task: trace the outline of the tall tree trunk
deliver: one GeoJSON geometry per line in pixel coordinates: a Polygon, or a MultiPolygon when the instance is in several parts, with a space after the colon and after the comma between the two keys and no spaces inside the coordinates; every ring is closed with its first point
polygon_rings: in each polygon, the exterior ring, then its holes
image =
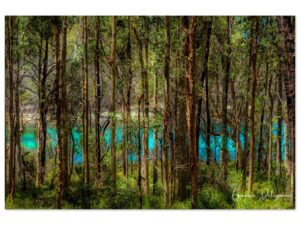
{"type": "MultiPolygon", "coordinates": [[[[207,26],[207,36],[205,49],[204,64],[203,62],[204,67],[203,71],[200,77],[200,83],[201,91],[204,87],[204,83],[206,79],[207,73],[207,68],[206,68],[208,60],[209,52],[210,39],[211,31],[211,25],[208,21],[207,26]]],[[[199,155],[198,149],[200,145],[200,141],[201,125],[201,117],[202,105],[203,97],[201,92],[200,95],[198,99],[197,106],[196,127],[196,140],[197,152],[197,156],[199,157],[198,153],[199,155]]]]}
{"type": "MultiPolygon", "coordinates": [[[[156,195],[157,189],[158,171],[158,132],[158,127],[155,127],[154,130],[154,147],[153,166],[153,195],[156,195]]],[[[154,107],[155,119],[158,115],[158,112],[157,114],[158,108],[157,96],[158,94],[158,73],[156,70],[155,74],[154,89],[154,107]]]]}
{"type": "MultiPolygon", "coordinates": [[[[241,186],[242,192],[245,192],[246,188],[247,167],[247,163],[249,151],[249,126],[249,107],[250,95],[251,75],[251,69],[250,69],[246,71],[248,79],[247,80],[247,91],[246,95],[245,114],[245,129],[244,138],[245,138],[243,155],[242,160],[242,182],[241,186]]],[[[250,44],[249,55],[249,68],[251,67],[252,53],[252,44],[250,44]]]]}
{"type": "Polygon", "coordinates": [[[187,71],[187,79],[186,83],[187,89],[187,113],[188,135],[188,141],[190,156],[190,161],[191,163],[190,168],[191,172],[192,196],[192,209],[197,207],[198,183],[198,167],[197,165],[198,161],[197,157],[196,134],[196,130],[195,123],[196,125],[195,110],[195,54],[196,56],[195,49],[196,23],[196,17],[190,17],[188,33],[189,37],[189,46],[187,66],[188,70],[187,71]]]}
{"type": "Polygon", "coordinates": [[[89,157],[88,155],[89,151],[88,149],[89,145],[88,141],[88,137],[89,129],[88,131],[89,125],[89,103],[88,94],[89,90],[88,79],[88,57],[87,28],[87,18],[85,15],[83,18],[83,42],[84,50],[83,71],[84,80],[83,85],[83,98],[84,102],[83,107],[83,142],[84,162],[84,180],[85,184],[89,184],[89,178],[90,180],[89,173],[89,157]]]}
{"type": "MultiPolygon", "coordinates": [[[[16,170],[16,184],[21,179],[23,170],[22,159],[23,156],[22,153],[20,138],[20,94],[19,90],[20,84],[20,53],[18,53],[16,59],[17,68],[16,72],[15,91],[15,140],[15,144],[16,160],[15,158],[16,164],[15,166],[16,170]]],[[[16,46],[19,46],[19,20],[18,18],[17,23],[16,46]]],[[[25,180],[23,180],[23,184],[25,184],[25,180]]]]}
{"type": "Polygon", "coordinates": [[[63,179],[64,192],[69,186],[69,145],[68,140],[69,126],[68,122],[69,118],[68,113],[68,109],[67,88],[67,81],[66,68],[67,46],[67,17],[63,16],[65,17],[62,17],[62,55],[61,64],[62,62],[61,71],[62,97],[62,106],[64,110],[62,110],[62,121],[63,135],[62,139],[63,143],[63,170],[64,180],[63,179]]]}
{"type": "MultiPolygon", "coordinates": [[[[39,92],[39,135],[38,156],[37,169],[36,186],[40,186],[44,182],[45,170],[46,147],[47,131],[47,126],[46,119],[47,115],[46,96],[46,85],[48,61],[49,38],[50,37],[46,37],[45,44],[45,50],[43,62],[43,70],[41,74],[39,92]]],[[[42,41],[40,47],[42,48],[42,41]]]]}
{"type": "MultiPolygon", "coordinates": [[[[172,122],[173,128],[170,129],[173,130],[173,136],[171,131],[171,137],[173,137],[172,141],[171,160],[171,172],[170,170],[171,178],[171,203],[173,206],[176,201],[177,193],[177,173],[178,169],[179,143],[179,132],[178,128],[179,126],[178,122],[179,100],[179,95],[180,93],[178,91],[179,87],[179,83],[180,75],[182,74],[176,74],[175,81],[175,86],[173,90],[174,101],[172,117],[172,122]]],[[[180,60],[180,49],[179,47],[176,51],[175,68],[180,68],[181,64],[179,60],[180,60]]],[[[176,36],[180,38],[180,19],[176,19],[176,36]]],[[[180,40],[179,38],[179,43],[181,43],[180,40]]]]}
{"type": "MultiPolygon", "coordinates": [[[[127,147],[127,159],[126,157],[127,163],[127,171],[128,169],[128,153],[129,151],[130,159],[130,171],[132,175],[133,173],[133,162],[132,158],[133,150],[132,152],[133,147],[131,129],[131,98],[132,80],[133,76],[132,69],[132,56],[131,37],[131,24],[130,17],[128,17],[128,35],[127,50],[128,70],[127,88],[126,95],[126,120],[127,126],[126,139],[128,143],[129,141],[129,147],[127,147]]],[[[127,173],[128,175],[128,170],[127,173]]]]}
{"type": "Polygon", "coordinates": [[[96,19],[96,34],[95,53],[94,57],[95,75],[95,125],[96,143],[94,156],[95,160],[95,173],[97,185],[98,186],[100,181],[101,175],[101,166],[100,162],[101,158],[101,136],[100,138],[101,132],[100,122],[101,102],[101,87],[100,66],[100,50],[99,46],[100,40],[100,19],[98,16],[96,19]]]}
{"type": "Polygon", "coordinates": [[[169,82],[170,52],[170,17],[165,17],[166,35],[165,55],[164,70],[164,106],[165,104],[164,111],[164,119],[163,136],[164,140],[163,147],[163,156],[164,172],[163,187],[163,191],[164,207],[167,207],[169,204],[170,198],[169,200],[170,195],[169,184],[169,152],[170,146],[169,142],[170,136],[170,129],[169,125],[170,119],[170,86],[169,82]]]}
{"type": "MultiPolygon", "coordinates": [[[[178,160],[180,168],[179,168],[177,173],[178,175],[178,196],[179,200],[185,200],[188,196],[188,190],[187,188],[190,176],[189,163],[189,152],[187,148],[186,139],[187,122],[186,113],[187,108],[186,101],[186,97],[181,93],[185,93],[186,89],[186,82],[185,78],[186,74],[184,74],[188,67],[188,63],[187,62],[188,58],[189,44],[189,36],[187,32],[185,32],[182,39],[183,43],[182,50],[182,69],[178,84],[179,86],[179,92],[180,92],[178,105],[179,109],[178,118],[178,154],[178,160]]],[[[188,17],[181,17],[181,28],[188,31],[189,25],[188,17]]]]}
{"type": "MultiPolygon", "coordinates": [[[[111,113],[114,115],[116,112],[116,68],[116,18],[114,15],[112,18],[112,33],[111,54],[111,66],[112,82],[112,86],[111,105],[112,103],[111,109],[111,113]]],[[[111,167],[112,179],[113,183],[112,186],[113,194],[116,194],[116,118],[114,117],[112,118],[111,129],[111,167]]]]}
{"type": "Polygon", "coordinates": [[[60,33],[61,29],[59,25],[60,24],[59,19],[58,17],[54,17],[54,22],[55,44],[55,48],[56,46],[55,55],[56,68],[55,85],[55,90],[56,112],[56,125],[58,142],[57,149],[58,159],[59,171],[57,187],[57,193],[56,206],[59,210],[61,208],[61,204],[63,189],[63,151],[62,147],[61,126],[61,92],[60,94],[61,85],[60,87],[61,81],[61,62],[60,47],[61,49],[60,42],[60,33]]]}
{"type": "Polygon", "coordinates": [[[37,167],[36,176],[36,187],[39,187],[41,183],[42,169],[41,154],[42,156],[42,146],[44,142],[44,139],[42,127],[42,122],[43,110],[41,109],[42,97],[42,89],[43,89],[41,84],[42,76],[42,70],[43,70],[42,66],[43,56],[42,57],[43,51],[43,39],[42,33],[39,33],[39,39],[40,37],[38,48],[39,50],[38,57],[38,98],[39,100],[37,114],[39,114],[39,118],[38,116],[36,123],[37,129],[37,138],[38,142],[37,155],[37,164],[36,169],[37,167]]]}
{"type": "Polygon", "coordinates": [[[252,48],[251,63],[252,85],[251,92],[251,101],[250,122],[250,148],[249,159],[250,157],[249,166],[249,176],[248,189],[249,193],[252,193],[253,189],[254,166],[255,152],[255,120],[254,122],[255,116],[254,118],[255,108],[256,89],[257,83],[257,71],[256,67],[257,55],[257,48],[258,50],[257,43],[258,30],[259,24],[258,17],[253,17],[252,20],[252,26],[251,33],[253,33],[251,36],[252,40],[251,41],[252,48]]]}
{"type": "Polygon", "coordinates": [[[15,177],[14,164],[13,166],[15,153],[14,146],[14,122],[15,124],[14,117],[14,106],[13,108],[14,100],[14,90],[13,69],[13,35],[14,17],[10,16],[8,18],[8,65],[9,87],[9,127],[10,131],[9,142],[8,166],[8,194],[10,199],[13,200],[15,189],[15,177]]]}
{"type": "Polygon", "coordinates": [[[227,138],[227,108],[229,79],[230,75],[231,57],[231,34],[232,18],[229,16],[227,20],[227,44],[228,48],[226,58],[226,64],[225,75],[223,83],[223,89],[222,110],[222,118],[221,139],[222,137],[221,154],[222,174],[222,178],[225,182],[227,180],[228,172],[227,163],[228,159],[227,138]]]}
{"type": "Polygon", "coordinates": [[[149,148],[148,143],[149,129],[148,131],[149,125],[149,108],[148,87],[148,34],[149,30],[146,17],[142,17],[144,18],[144,25],[145,29],[144,31],[145,35],[144,39],[145,55],[145,66],[143,75],[142,80],[143,78],[144,106],[144,110],[143,115],[144,113],[143,128],[143,142],[144,152],[143,157],[144,177],[144,183],[145,195],[147,196],[149,193],[149,148]]]}
{"type": "MultiPolygon", "coordinates": [[[[138,52],[141,69],[142,88],[143,90],[144,96],[143,103],[144,109],[143,114],[145,118],[143,122],[143,147],[144,151],[143,158],[144,178],[145,184],[144,182],[145,195],[147,195],[149,190],[149,182],[148,175],[149,177],[148,159],[149,155],[148,144],[148,116],[147,117],[148,113],[149,103],[147,99],[146,101],[146,97],[148,100],[148,82],[146,82],[147,74],[147,70],[146,70],[144,61],[143,56],[143,45],[142,41],[139,36],[136,28],[134,28],[135,35],[138,43],[138,46],[139,52],[138,52]]],[[[145,52],[146,50],[146,46],[145,48],[145,52]]]]}
{"type": "MultiPolygon", "coordinates": [[[[205,77],[205,83],[206,103],[206,118],[207,122],[206,129],[206,143],[207,161],[207,165],[211,164],[212,158],[210,147],[211,123],[209,107],[209,102],[208,97],[209,99],[208,82],[208,63],[210,47],[210,41],[212,26],[212,22],[211,20],[207,22],[207,34],[205,50],[204,63],[203,75],[201,75],[205,77]]],[[[198,139],[200,138],[198,137],[197,137],[198,139]]]]}

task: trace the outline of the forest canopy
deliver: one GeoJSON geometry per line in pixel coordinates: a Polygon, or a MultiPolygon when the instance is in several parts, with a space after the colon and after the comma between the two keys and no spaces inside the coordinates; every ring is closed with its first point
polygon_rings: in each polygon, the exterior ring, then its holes
{"type": "Polygon", "coordinates": [[[106,208],[139,209],[225,209],[274,208],[285,209],[295,208],[295,17],[290,16],[75,16],[6,16],[5,21],[5,95],[6,120],[5,165],[6,208],[75,208],[102,209],[106,208]]]}

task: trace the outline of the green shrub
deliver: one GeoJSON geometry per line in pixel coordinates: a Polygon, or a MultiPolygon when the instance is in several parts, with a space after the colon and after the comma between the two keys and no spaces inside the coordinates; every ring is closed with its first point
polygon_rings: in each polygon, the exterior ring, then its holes
{"type": "Polygon", "coordinates": [[[199,191],[198,196],[198,201],[199,208],[212,209],[224,209],[233,208],[231,197],[231,196],[228,195],[227,192],[222,192],[218,189],[217,189],[212,186],[208,185],[204,185],[202,189],[199,191]]]}

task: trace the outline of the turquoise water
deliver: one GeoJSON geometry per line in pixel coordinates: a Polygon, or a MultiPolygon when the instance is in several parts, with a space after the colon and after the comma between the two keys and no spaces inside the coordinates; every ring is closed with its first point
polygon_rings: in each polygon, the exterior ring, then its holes
{"type": "MultiPolygon", "coordinates": [[[[38,145],[34,131],[26,131],[21,138],[21,144],[25,151],[35,151],[38,145]]],[[[82,154],[82,147],[81,145],[82,133],[75,128],[72,131],[74,139],[75,150],[74,159],[74,163],[82,163],[83,159],[82,154]]],[[[210,147],[213,157],[216,161],[220,161],[221,136],[217,135],[218,136],[211,136],[210,147]]],[[[47,149],[55,149],[57,145],[57,134],[55,128],[47,128],[47,149]]],[[[206,152],[206,145],[204,137],[200,134],[200,140],[198,148],[199,155],[202,160],[206,160],[207,155],[206,152]]],[[[234,141],[230,138],[228,138],[227,148],[228,148],[230,159],[234,161],[236,152],[234,141]]],[[[149,129],[148,146],[151,153],[154,149],[154,131],[151,129],[149,129]]],[[[109,147],[111,138],[111,131],[108,127],[104,135],[105,146],[109,147]]],[[[122,128],[117,126],[116,133],[116,140],[117,144],[121,143],[122,139],[122,128]]],[[[275,123],[272,130],[274,137],[276,137],[278,133],[278,127],[275,123]]],[[[285,156],[284,151],[285,140],[286,139],[282,138],[282,158],[284,159],[285,156]]],[[[243,132],[240,135],[240,140],[241,144],[244,145],[244,140],[245,138],[243,132]]],[[[136,155],[134,154],[132,155],[128,155],[129,160],[136,161],[136,155]]],[[[284,137],[285,127],[283,124],[282,137],[284,137]]],[[[229,127],[227,132],[233,132],[229,127]]],[[[132,138],[135,145],[136,138],[132,138]]],[[[161,138],[161,132],[159,132],[159,138],[161,138]]],[[[258,149],[258,140],[256,146],[258,149]]],[[[73,146],[71,144],[70,148],[73,146]]],[[[244,149],[242,145],[242,150],[244,149]]],[[[217,130],[218,133],[218,127],[217,130]]]]}

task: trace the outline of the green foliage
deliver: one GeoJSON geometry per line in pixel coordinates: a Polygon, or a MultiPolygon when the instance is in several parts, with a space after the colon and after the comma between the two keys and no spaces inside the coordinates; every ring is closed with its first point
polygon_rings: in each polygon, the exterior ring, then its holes
{"type": "Polygon", "coordinates": [[[226,209],[233,208],[234,205],[233,205],[229,195],[226,194],[226,192],[224,193],[217,189],[212,186],[208,185],[204,185],[204,186],[201,190],[198,195],[199,200],[199,208],[212,209],[226,209]]]}

